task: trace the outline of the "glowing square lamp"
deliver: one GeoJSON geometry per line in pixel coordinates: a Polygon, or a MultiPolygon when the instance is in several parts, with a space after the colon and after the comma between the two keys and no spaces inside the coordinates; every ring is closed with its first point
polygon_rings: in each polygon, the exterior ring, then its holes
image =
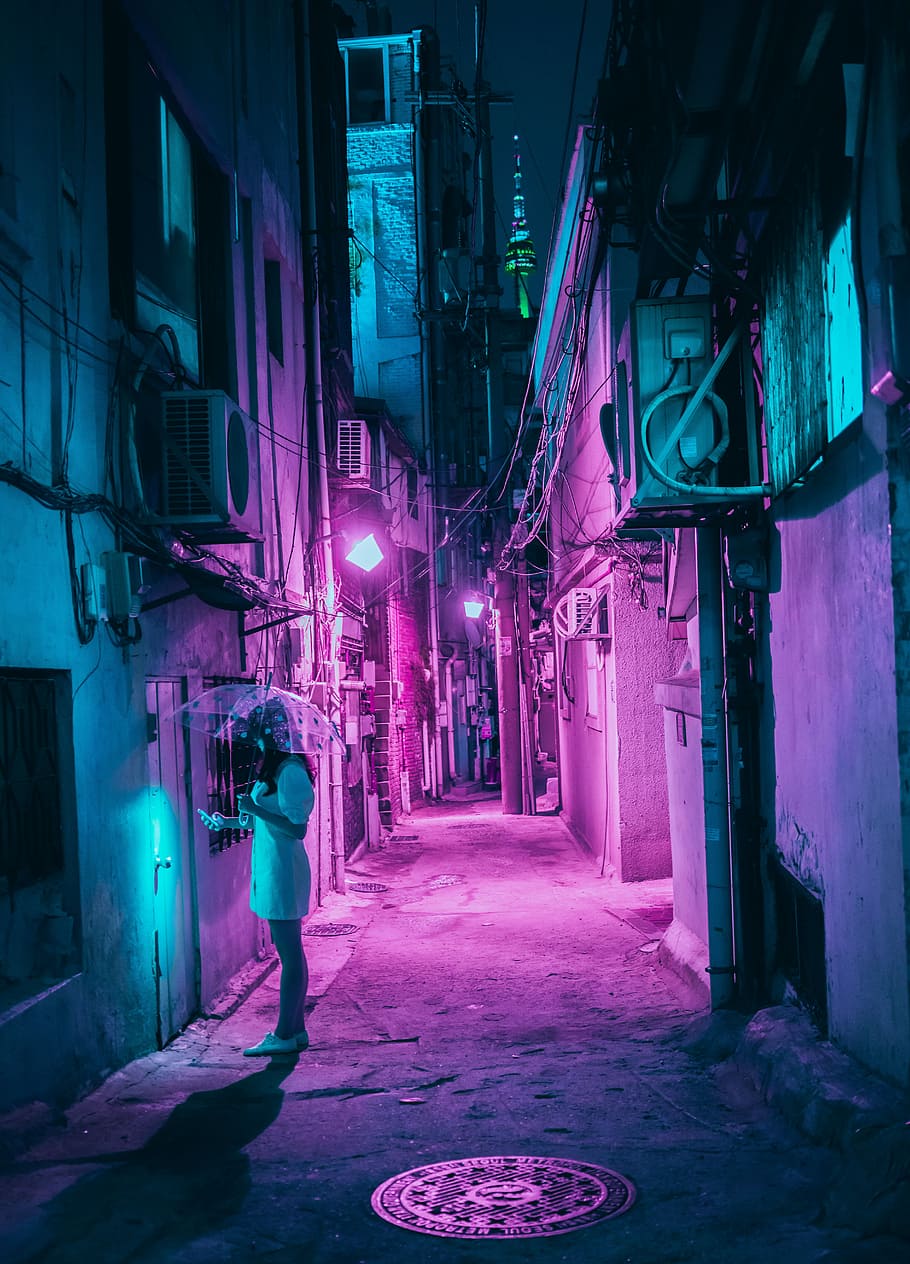
{"type": "Polygon", "coordinates": [[[366,572],[372,571],[383,559],[383,554],[373,534],[371,533],[356,543],[346,556],[346,560],[366,572]]]}
{"type": "Polygon", "coordinates": [[[485,607],[485,602],[471,599],[464,600],[464,611],[467,618],[479,618],[483,612],[485,607]]]}

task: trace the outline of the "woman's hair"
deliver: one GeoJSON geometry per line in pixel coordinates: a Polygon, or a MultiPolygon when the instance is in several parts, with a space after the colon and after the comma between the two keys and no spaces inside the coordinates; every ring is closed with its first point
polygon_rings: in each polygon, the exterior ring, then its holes
{"type": "Polygon", "coordinates": [[[298,752],[283,751],[275,748],[268,748],[260,753],[255,768],[255,775],[257,779],[266,783],[269,793],[274,793],[277,788],[277,773],[286,759],[293,757],[301,762],[306,771],[311,783],[315,786],[316,779],[314,767],[311,758],[298,752]]]}
{"type": "Polygon", "coordinates": [[[288,756],[288,753],[272,748],[267,748],[260,753],[255,766],[255,775],[258,780],[265,782],[270,793],[274,793],[277,787],[276,779],[279,768],[288,756]]]}

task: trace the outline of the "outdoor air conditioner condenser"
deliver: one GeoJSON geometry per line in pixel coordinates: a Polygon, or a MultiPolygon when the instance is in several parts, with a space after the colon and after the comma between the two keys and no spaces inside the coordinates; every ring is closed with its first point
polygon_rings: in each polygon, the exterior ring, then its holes
{"type": "Polygon", "coordinates": [[[162,492],[161,521],[185,529],[201,541],[247,541],[261,538],[258,434],[256,424],[224,392],[187,390],[161,393],[162,492]]]}
{"type": "Polygon", "coordinates": [[[595,588],[577,587],[569,590],[566,611],[568,637],[576,637],[590,634],[596,627],[598,612],[598,594],[595,588]]]}

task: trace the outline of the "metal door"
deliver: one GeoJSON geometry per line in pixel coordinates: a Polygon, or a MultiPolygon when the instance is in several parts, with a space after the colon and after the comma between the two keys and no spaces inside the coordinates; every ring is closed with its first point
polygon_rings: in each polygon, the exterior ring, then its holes
{"type": "Polygon", "coordinates": [[[150,837],[149,864],[154,893],[154,966],[158,1016],[157,1033],[159,1047],[164,1047],[198,1009],[195,889],[190,833],[185,729],[167,718],[184,699],[180,680],[149,679],[146,684],[149,719],[149,799],[150,837]]]}

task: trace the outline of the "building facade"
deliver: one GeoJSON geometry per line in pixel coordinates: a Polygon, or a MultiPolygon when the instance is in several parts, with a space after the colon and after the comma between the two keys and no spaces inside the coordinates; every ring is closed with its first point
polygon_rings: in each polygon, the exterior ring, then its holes
{"type": "Polygon", "coordinates": [[[904,1085],[910,1074],[904,635],[907,387],[908,80],[906,28],[898,5],[777,6],[630,4],[618,6],[594,119],[579,136],[557,253],[548,279],[536,384],[547,391],[541,455],[512,546],[545,530],[558,555],[550,592],[559,663],[563,807],[581,836],[623,872],[645,767],[655,825],[666,831],[659,865],[673,877],[674,922],[661,947],[664,959],[707,989],[715,1006],[791,1000],[809,1010],[822,1031],[867,1066],[904,1085]],[[584,791],[580,768],[602,767],[601,788],[584,791]],[[605,693],[610,720],[601,739],[594,721],[605,693]],[[566,311],[567,269],[577,306],[566,311]]]}
{"type": "MultiPolygon", "coordinates": [[[[0,197],[0,467],[0,511],[10,584],[0,630],[0,706],[3,715],[2,988],[0,1019],[4,1105],[35,1098],[66,1101],[109,1069],[166,1041],[269,945],[248,907],[249,847],[242,833],[211,835],[199,826],[193,808],[228,808],[249,771],[249,753],[184,730],[168,718],[175,707],[208,685],[230,680],[332,686],[338,667],[318,490],[325,449],[306,391],[317,346],[327,365],[323,391],[336,412],[348,412],[353,395],[346,272],[339,294],[313,288],[311,244],[343,203],[344,156],[329,138],[342,82],[329,5],[270,6],[254,16],[247,5],[198,4],[191,24],[179,5],[100,2],[77,6],[46,3],[10,15],[4,27],[0,197]]],[[[330,784],[340,780],[328,754],[317,759],[319,808],[308,835],[316,901],[333,884],[340,816],[330,784]]]]}

